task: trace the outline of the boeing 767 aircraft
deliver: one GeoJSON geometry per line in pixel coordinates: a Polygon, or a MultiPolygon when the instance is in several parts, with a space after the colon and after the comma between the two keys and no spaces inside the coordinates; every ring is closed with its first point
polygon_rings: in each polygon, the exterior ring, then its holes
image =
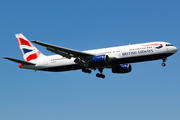
{"type": "Polygon", "coordinates": [[[20,33],[15,35],[17,39],[20,49],[23,55],[24,61],[23,60],[13,59],[15,58],[4,57],[4,58],[20,64],[19,66],[20,68],[36,70],[47,71],[57,72],[82,69],[82,73],[83,72],[91,74],[91,70],[94,70],[98,69],[100,73],[97,73],[96,76],[100,78],[105,78],[105,74],[102,74],[104,68],[108,68],[111,69],[113,73],[126,73],[131,72],[131,66],[129,63],[148,61],[162,59],[163,61],[162,66],[163,66],[167,65],[164,63],[168,57],[172,55],[177,52],[177,48],[171,44],[166,42],[153,42],[138,44],[122,46],[114,47],[99,49],[84,51],[80,51],[66,48],[42,42],[36,41],[32,41],[30,42],[24,35],[20,33]],[[35,43],[42,46],[46,47],[46,49],[52,52],[58,54],[56,55],[46,56],[41,53],[32,43],[35,43]]]}

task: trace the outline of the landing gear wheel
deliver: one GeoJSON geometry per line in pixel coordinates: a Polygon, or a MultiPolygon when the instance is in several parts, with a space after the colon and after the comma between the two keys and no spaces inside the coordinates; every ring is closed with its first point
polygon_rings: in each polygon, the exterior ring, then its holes
{"type": "Polygon", "coordinates": [[[162,66],[165,67],[167,65],[164,63],[162,63],[162,66]]]}
{"type": "Polygon", "coordinates": [[[91,70],[86,70],[88,71],[86,72],[90,74],[91,72],[91,70]]]}
{"type": "Polygon", "coordinates": [[[97,77],[101,78],[105,78],[105,75],[97,73],[96,76],[97,77]]]}
{"type": "Polygon", "coordinates": [[[105,77],[105,75],[101,74],[103,75],[100,77],[104,79],[105,77]]]}
{"type": "Polygon", "coordinates": [[[91,71],[92,70],[86,69],[82,69],[82,72],[87,73],[89,73],[90,75],[91,71]]]}
{"type": "Polygon", "coordinates": [[[163,58],[162,60],[163,60],[162,66],[165,67],[167,65],[163,62],[166,62],[167,58],[163,58]]]}

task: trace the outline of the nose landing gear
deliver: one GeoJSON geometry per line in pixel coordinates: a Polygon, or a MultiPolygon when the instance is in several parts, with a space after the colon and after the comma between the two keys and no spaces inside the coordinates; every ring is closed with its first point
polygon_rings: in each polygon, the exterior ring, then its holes
{"type": "Polygon", "coordinates": [[[162,63],[162,66],[165,67],[167,65],[164,63],[162,63]]]}
{"type": "Polygon", "coordinates": [[[163,62],[166,62],[167,58],[163,58],[163,61],[162,66],[165,67],[167,65],[163,62]]]}

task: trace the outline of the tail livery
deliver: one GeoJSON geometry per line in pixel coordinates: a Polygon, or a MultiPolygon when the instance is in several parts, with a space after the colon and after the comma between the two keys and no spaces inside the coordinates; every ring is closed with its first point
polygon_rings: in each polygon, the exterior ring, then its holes
{"type": "Polygon", "coordinates": [[[38,58],[44,56],[29,40],[22,34],[21,33],[19,34],[15,34],[17,41],[19,45],[21,51],[23,55],[24,61],[22,60],[20,60],[8,57],[4,57],[2,58],[7,59],[14,62],[19,63],[20,63],[19,67],[22,68],[24,64],[25,65],[34,65],[32,66],[36,65],[37,61],[38,58]]]}
{"type": "Polygon", "coordinates": [[[21,51],[23,55],[24,60],[28,62],[29,61],[37,59],[40,55],[42,55],[40,51],[27,39],[24,35],[20,33],[21,34],[15,34],[17,40],[21,51]]]}

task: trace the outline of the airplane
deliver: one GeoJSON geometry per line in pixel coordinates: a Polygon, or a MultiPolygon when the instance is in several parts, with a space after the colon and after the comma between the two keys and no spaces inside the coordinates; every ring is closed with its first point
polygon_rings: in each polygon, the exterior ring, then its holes
{"type": "Polygon", "coordinates": [[[178,50],[176,47],[171,44],[167,42],[152,42],[130,45],[114,47],[99,49],[83,51],[80,51],[71,49],[50,44],[38,41],[34,41],[36,40],[30,42],[22,33],[18,33],[20,34],[15,34],[17,40],[21,51],[23,55],[24,60],[20,60],[8,57],[2,57],[5,59],[18,63],[20,63],[19,68],[44,71],[58,72],[74,70],[78,70],[80,69],[85,73],[91,73],[91,70],[95,70],[97,69],[100,73],[95,74],[99,78],[105,78],[105,75],[101,73],[103,73],[104,68],[108,68],[112,70],[112,73],[127,73],[131,72],[132,67],[130,63],[140,62],[147,61],[162,59],[163,60],[162,65],[162,66],[166,66],[165,62],[169,56],[170,56],[177,52],[178,50]],[[58,55],[53,55],[47,56],[42,54],[32,43],[33,43],[46,47],[47,50],[57,54],[58,55]]]}

